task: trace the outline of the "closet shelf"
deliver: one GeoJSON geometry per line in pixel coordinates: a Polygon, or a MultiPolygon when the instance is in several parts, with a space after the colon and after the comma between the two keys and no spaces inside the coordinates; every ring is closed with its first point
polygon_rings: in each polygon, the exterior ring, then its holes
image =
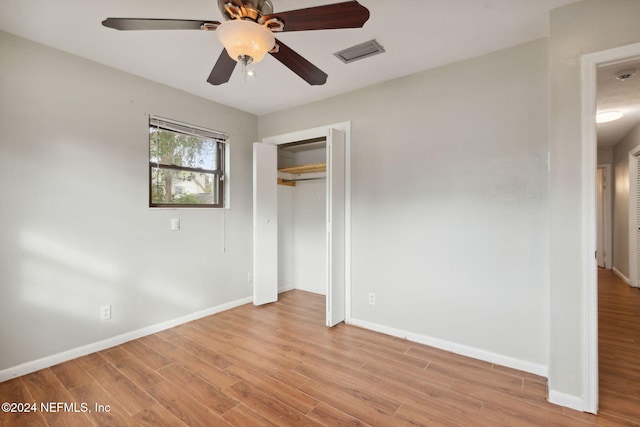
{"type": "Polygon", "coordinates": [[[278,172],[293,174],[317,173],[322,172],[326,172],[326,163],[316,163],[312,164],[309,164],[291,167],[278,169],[278,172]]]}
{"type": "Polygon", "coordinates": [[[326,169],[326,163],[315,163],[313,164],[309,164],[297,166],[278,169],[278,185],[296,186],[296,181],[302,180],[321,179],[325,177],[326,169]],[[303,175],[308,174],[307,177],[303,177],[303,175]]]}

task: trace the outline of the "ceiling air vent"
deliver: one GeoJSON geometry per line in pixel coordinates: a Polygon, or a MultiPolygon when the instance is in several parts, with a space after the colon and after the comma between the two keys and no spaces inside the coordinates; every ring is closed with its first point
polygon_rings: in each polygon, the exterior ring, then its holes
{"type": "Polygon", "coordinates": [[[345,63],[349,63],[357,61],[375,55],[385,52],[384,48],[375,40],[370,40],[370,41],[351,47],[341,51],[333,54],[345,63]]]}

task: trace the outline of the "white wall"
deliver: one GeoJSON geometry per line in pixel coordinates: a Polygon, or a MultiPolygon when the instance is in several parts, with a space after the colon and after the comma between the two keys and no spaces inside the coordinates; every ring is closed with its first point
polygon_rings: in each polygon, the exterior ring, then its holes
{"type": "Polygon", "coordinates": [[[640,146],[640,125],[638,125],[617,144],[613,147],[614,192],[613,209],[613,239],[614,253],[613,264],[617,271],[628,279],[630,277],[629,262],[629,162],[629,152],[640,146]]]}
{"type": "Polygon", "coordinates": [[[251,173],[251,142],[257,140],[257,117],[0,32],[0,196],[0,325],[0,370],[76,348],[250,296],[252,290],[246,274],[251,270],[251,173]],[[148,113],[231,133],[231,210],[152,210],[148,206],[148,113]],[[112,304],[112,320],[99,321],[99,306],[112,304]],[[180,217],[182,231],[170,232],[170,218],[180,217]]]}
{"type": "Polygon", "coordinates": [[[548,361],[548,296],[547,147],[548,91],[546,42],[542,40],[388,82],[298,108],[264,116],[259,119],[261,138],[345,121],[352,121],[352,237],[352,318],[442,342],[454,343],[456,349],[463,349],[529,370],[545,372],[548,361]],[[368,292],[376,293],[376,306],[368,305],[368,292]]]}
{"type": "Polygon", "coordinates": [[[294,195],[295,187],[278,185],[277,191],[278,203],[278,288],[280,292],[296,288],[295,273],[295,258],[296,254],[295,245],[295,222],[294,195]]]}
{"type": "Polygon", "coordinates": [[[582,192],[583,187],[581,165],[581,57],[586,54],[640,42],[640,3],[636,0],[585,0],[552,11],[550,22],[550,65],[551,85],[550,138],[551,165],[550,184],[550,255],[551,322],[549,387],[553,391],[576,401],[581,400],[585,393],[583,377],[585,370],[582,338],[585,326],[583,322],[583,271],[582,192]]]}
{"type": "Polygon", "coordinates": [[[324,295],[326,294],[326,267],[327,263],[326,244],[326,179],[317,181],[298,182],[294,190],[295,252],[294,262],[295,286],[298,289],[324,295]]]}

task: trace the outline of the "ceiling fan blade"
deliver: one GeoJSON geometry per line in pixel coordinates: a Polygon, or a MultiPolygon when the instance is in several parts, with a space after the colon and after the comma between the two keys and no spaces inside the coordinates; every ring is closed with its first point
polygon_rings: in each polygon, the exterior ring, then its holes
{"type": "Polygon", "coordinates": [[[339,3],[301,9],[266,15],[261,19],[261,23],[270,20],[268,19],[276,18],[284,23],[284,27],[282,31],[296,31],[351,28],[361,28],[369,18],[370,14],[368,9],[361,5],[356,0],[339,3]]]}
{"type": "Polygon", "coordinates": [[[120,18],[108,18],[101,22],[103,26],[119,30],[199,30],[204,29],[205,25],[208,25],[209,29],[215,29],[221,23],[217,21],[189,20],[159,19],[120,18]]]}
{"type": "Polygon", "coordinates": [[[223,50],[216,63],[210,75],[207,80],[207,82],[213,85],[220,85],[228,82],[233,72],[237,62],[232,59],[228,54],[226,49],[223,50]]]}
{"type": "Polygon", "coordinates": [[[275,41],[279,47],[279,51],[270,54],[279,61],[311,85],[322,85],[326,83],[327,78],[327,74],[325,73],[310,62],[288,47],[278,40],[275,41]]]}

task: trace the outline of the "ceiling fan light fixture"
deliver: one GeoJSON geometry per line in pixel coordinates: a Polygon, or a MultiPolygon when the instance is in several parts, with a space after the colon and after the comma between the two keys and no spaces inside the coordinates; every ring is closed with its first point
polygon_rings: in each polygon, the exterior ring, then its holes
{"type": "Polygon", "coordinates": [[[246,64],[260,62],[264,57],[275,45],[275,39],[272,33],[267,28],[252,21],[246,20],[231,20],[220,24],[216,31],[219,40],[226,50],[230,57],[236,61],[240,61],[246,64]]]}
{"type": "Polygon", "coordinates": [[[623,113],[622,113],[618,111],[608,111],[606,112],[602,112],[597,114],[596,117],[596,123],[605,123],[617,120],[623,117],[623,113]]]}

